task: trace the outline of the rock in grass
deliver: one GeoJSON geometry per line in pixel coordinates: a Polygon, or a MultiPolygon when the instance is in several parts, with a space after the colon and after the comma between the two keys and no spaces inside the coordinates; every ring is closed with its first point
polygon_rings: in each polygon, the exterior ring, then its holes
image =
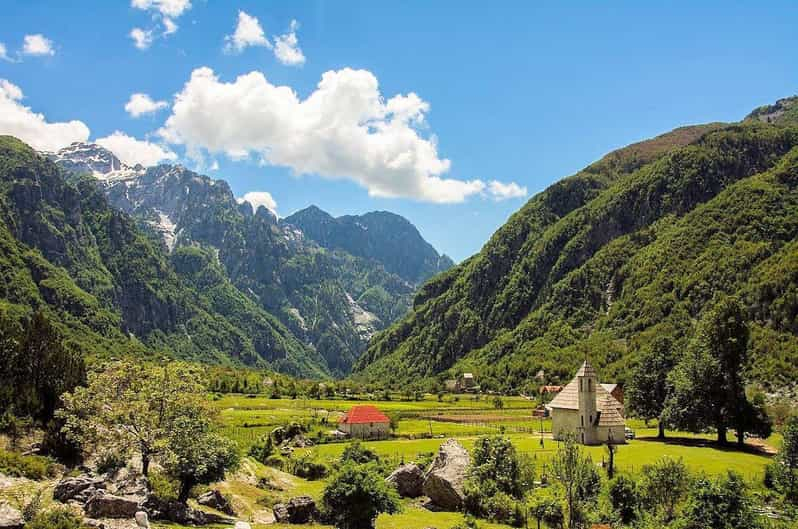
{"type": "Polygon", "coordinates": [[[399,467],[390,474],[385,480],[395,487],[400,496],[404,497],[415,498],[423,495],[423,486],[425,477],[422,469],[417,465],[413,463],[409,463],[399,467]]]}
{"type": "Polygon", "coordinates": [[[463,484],[466,478],[468,468],[470,464],[470,457],[466,449],[452,438],[442,444],[436,457],[426,475],[423,486],[423,491],[435,505],[448,510],[457,510],[461,508],[464,498],[463,484]]]}
{"type": "Polygon", "coordinates": [[[6,504],[0,504],[0,529],[22,529],[25,524],[22,514],[20,511],[6,504]]]}

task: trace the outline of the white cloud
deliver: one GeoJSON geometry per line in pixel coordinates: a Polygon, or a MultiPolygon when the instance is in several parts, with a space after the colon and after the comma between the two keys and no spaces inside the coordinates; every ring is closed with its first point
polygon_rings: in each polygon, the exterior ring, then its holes
{"type": "Polygon", "coordinates": [[[51,56],[55,54],[52,41],[41,34],[33,34],[29,35],[25,35],[24,37],[22,53],[27,55],[40,56],[51,56]]]}
{"type": "Polygon", "coordinates": [[[168,17],[164,17],[163,21],[164,29],[163,36],[167,36],[174,33],[178,30],[179,26],[174,22],[174,20],[168,17]]]}
{"type": "Polygon", "coordinates": [[[527,196],[528,192],[527,188],[524,185],[523,187],[514,182],[511,182],[507,184],[494,180],[489,183],[487,189],[488,193],[496,200],[504,200],[514,198],[522,198],[527,196]]]}
{"type": "Polygon", "coordinates": [[[305,63],[306,59],[303,53],[299,47],[296,32],[299,26],[296,20],[292,20],[290,24],[289,33],[274,37],[274,53],[276,58],[284,65],[301,65],[305,63]]]}
{"type": "Polygon", "coordinates": [[[159,12],[163,17],[175,18],[181,16],[183,13],[191,8],[191,4],[190,0],[131,0],[131,6],[137,9],[146,10],[153,10],[159,12]]]}
{"type": "Polygon", "coordinates": [[[67,122],[48,123],[42,114],[36,113],[19,102],[23,99],[23,92],[19,87],[4,79],[0,79],[0,134],[6,134],[14,136],[27,143],[37,150],[54,151],[76,141],[86,141],[90,133],[89,129],[83,122],[75,120],[67,122]]]}
{"type": "Polygon", "coordinates": [[[163,161],[172,161],[177,159],[177,155],[172,151],[157,144],[144,140],[139,140],[120,131],[116,131],[109,136],[96,139],[95,142],[113,152],[120,160],[129,165],[140,164],[144,166],[151,166],[163,161]]]}
{"type": "Polygon", "coordinates": [[[141,50],[145,50],[149,48],[153,41],[153,30],[146,30],[137,27],[132,29],[129,35],[134,42],[135,47],[141,50]]]}
{"type": "Polygon", "coordinates": [[[225,37],[225,50],[229,52],[242,52],[246,47],[253,46],[263,46],[271,49],[272,46],[266,37],[264,31],[256,17],[250,15],[243,11],[239,11],[237,24],[234,33],[225,37]]]}
{"type": "Polygon", "coordinates": [[[472,195],[484,193],[487,185],[479,180],[467,181],[442,177],[450,170],[451,161],[439,157],[435,137],[420,136],[417,126],[423,124],[430,105],[415,94],[397,95],[385,101],[379,90],[377,78],[368,71],[347,69],[326,72],[314,91],[302,101],[291,87],[272,85],[262,73],[256,71],[243,75],[228,83],[221,82],[211,68],[203,67],[193,71],[190,79],[177,95],[170,115],[160,133],[169,143],[185,145],[189,156],[199,159],[207,153],[223,153],[234,159],[254,156],[265,163],[288,167],[298,174],[316,174],[328,178],[353,180],[367,189],[372,196],[389,197],[406,197],[438,203],[460,202],[472,195]]]}
{"type": "Polygon", "coordinates": [[[249,202],[252,206],[254,210],[257,210],[260,205],[270,210],[276,214],[277,210],[277,203],[269,192],[263,191],[254,191],[246,193],[243,197],[236,198],[238,203],[249,202]]]}
{"type": "Polygon", "coordinates": [[[168,105],[166,101],[155,101],[148,95],[144,93],[135,93],[130,96],[129,100],[125,105],[125,111],[133,117],[139,117],[146,114],[154,113],[161,109],[166,108],[168,105]]]}
{"type": "Polygon", "coordinates": [[[0,42],[0,60],[5,60],[13,63],[13,59],[8,55],[7,50],[7,49],[4,43],[0,42]]]}

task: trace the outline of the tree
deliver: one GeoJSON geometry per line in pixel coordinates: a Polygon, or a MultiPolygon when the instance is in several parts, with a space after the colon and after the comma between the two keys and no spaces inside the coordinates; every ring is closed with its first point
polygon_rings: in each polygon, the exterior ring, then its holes
{"type": "Polygon", "coordinates": [[[504,403],[503,399],[499,396],[495,396],[493,399],[492,403],[495,409],[501,409],[504,407],[504,403]]]}
{"type": "Polygon", "coordinates": [[[615,455],[618,449],[617,445],[612,443],[608,442],[605,446],[608,457],[607,475],[609,479],[613,479],[614,475],[614,467],[615,455]]]}
{"type": "Polygon", "coordinates": [[[45,424],[52,418],[60,403],[60,398],[62,394],[85,382],[86,373],[84,361],[80,353],[65,345],[63,336],[42,311],[37,311],[20,326],[4,320],[0,327],[0,385],[5,389],[0,391],[0,407],[7,408],[13,406],[18,415],[31,417],[45,424]]]}
{"type": "Polygon", "coordinates": [[[742,304],[737,298],[723,297],[717,299],[710,308],[706,309],[684,357],[670,374],[669,382],[674,386],[663,414],[668,422],[678,427],[697,432],[713,426],[716,430],[719,444],[725,444],[728,429],[736,428],[739,445],[744,444],[745,432],[764,428],[754,422],[758,414],[752,414],[753,405],[747,400],[742,372],[747,362],[749,333],[742,304]]]}
{"type": "Polygon", "coordinates": [[[551,496],[538,492],[529,505],[529,514],[537,520],[537,525],[538,529],[541,527],[541,522],[545,523],[550,529],[559,529],[563,527],[564,517],[561,504],[557,499],[551,496]]]}
{"type": "Polygon", "coordinates": [[[598,492],[600,481],[590,457],[583,454],[573,435],[567,435],[562,446],[548,463],[549,473],[563,486],[565,499],[568,510],[568,528],[574,528],[582,516],[582,508],[585,503],[594,499],[598,492]]]}
{"type": "Polygon", "coordinates": [[[138,362],[120,361],[109,364],[105,370],[90,375],[88,386],[76,388],[72,393],[63,395],[64,407],[58,414],[65,421],[64,430],[68,437],[88,447],[102,446],[122,453],[137,452],[142,458],[142,472],[147,476],[151,459],[162,452],[176,420],[182,416],[197,417],[213,417],[213,410],[208,404],[200,370],[185,363],[173,362],[159,366],[138,362]]]}
{"type": "Polygon", "coordinates": [[[327,516],[338,529],[369,529],[374,527],[375,520],[380,513],[394,513],[399,511],[400,507],[398,494],[371,465],[359,465],[347,461],[333,477],[325,489],[322,500],[327,516]]]}
{"type": "Polygon", "coordinates": [[[787,419],[782,429],[782,433],[783,439],[781,448],[775,459],[774,471],[775,475],[775,484],[789,502],[794,503],[798,503],[798,415],[793,415],[787,419]]]}
{"type": "Polygon", "coordinates": [[[664,516],[666,522],[670,522],[674,518],[675,509],[687,491],[689,483],[689,477],[687,469],[682,460],[664,457],[651,465],[644,465],[641,470],[642,475],[640,486],[643,498],[647,505],[656,511],[660,511],[664,516]]]}
{"type": "Polygon", "coordinates": [[[167,473],[180,482],[178,501],[185,503],[188,499],[191,488],[198,484],[206,484],[223,479],[226,471],[237,466],[239,459],[234,443],[228,439],[212,431],[211,424],[207,417],[196,415],[181,415],[172,422],[166,441],[162,464],[167,473]]]}
{"type": "Polygon", "coordinates": [[[608,497],[613,510],[623,524],[627,525],[631,523],[636,519],[639,500],[635,481],[630,478],[623,475],[619,475],[610,482],[608,490],[608,497]]]}
{"type": "Polygon", "coordinates": [[[659,336],[653,340],[649,347],[643,349],[639,362],[631,374],[631,379],[626,393],[629,411],[635,415],[645,420],[658,419],[658,438],[663,439],[665,435],[665,425],[662,419],[662,414],[666,400],[671,390],[671,385],[668,379],[668,375],[674,367],[675,361],[673,342],[671,338],[666,336],[659,336]]]}
{"type": "Polygon", "coordinates": [[[701,529],[709,527],[716,529],[756,529],[761,527],[757,514],[752,509],[751,501],[742,478],[731,470],[726,476],[713,480],[702,477],[696,480],[691,488],[680,518],[680,528],[687,529],[701,529]]]}

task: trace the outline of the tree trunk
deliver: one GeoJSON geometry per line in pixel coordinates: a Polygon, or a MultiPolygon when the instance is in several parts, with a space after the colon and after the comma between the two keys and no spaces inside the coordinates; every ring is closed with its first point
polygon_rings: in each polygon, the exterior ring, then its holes
{"type": "Polygon", "coordinates": [[[743,448],[745,444],[745,432],[741,430],[737,430],[737,444],[739,448],[743,448]]]}
{"type": "Polygon", "coordinates": [[[142,449],[141,453],[142,461],[142,474],[146,477],[148,477],[150,461],[150,453],[146,450],[142,449]]]}
{"type": "Polygon", "coordinates": [[[665,426],[663,422],[659,420],[658,425],[658,433],[657,438],[660,439],[665,439],[665,426]]]}
{"type": "Polygon", "coordinates": [[[194,484],[193,480],[189,479],[182,479],[180,485],[180,489],[178,497],[178,501],[182,503],[187,503],[191,489],[194,484]]]}
{"type": "Polygon", "coordinates": [[[722,445],[726,445],[727,443],[727,430],[725,426],[722,426],[717,428],[717,440],[718,444],[722,445]]]}

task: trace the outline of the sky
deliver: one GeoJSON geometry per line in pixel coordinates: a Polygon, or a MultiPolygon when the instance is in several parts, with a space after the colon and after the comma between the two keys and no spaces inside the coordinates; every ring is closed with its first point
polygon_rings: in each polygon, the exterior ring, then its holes
{"type": "Polygon", "coordinates": [[[673,2],[658,4],[634,2],[428,2],[196,0],[91,0],[81,1],[5,0],[0,25],[0,134],[14,134],[40,150],[54,150],[73,141],[98,141],[129,163],[179,162],[196,171],[228,181],[235,195],[268,206],[284,217],[313,203],[336,216],[384,209],[406,216],[437,249],[458,261],[476,253],[495,231],[532,196],[612,150],[686,124],[739,120],[755,107],[798,93],[798,2],[673,2]]]}

